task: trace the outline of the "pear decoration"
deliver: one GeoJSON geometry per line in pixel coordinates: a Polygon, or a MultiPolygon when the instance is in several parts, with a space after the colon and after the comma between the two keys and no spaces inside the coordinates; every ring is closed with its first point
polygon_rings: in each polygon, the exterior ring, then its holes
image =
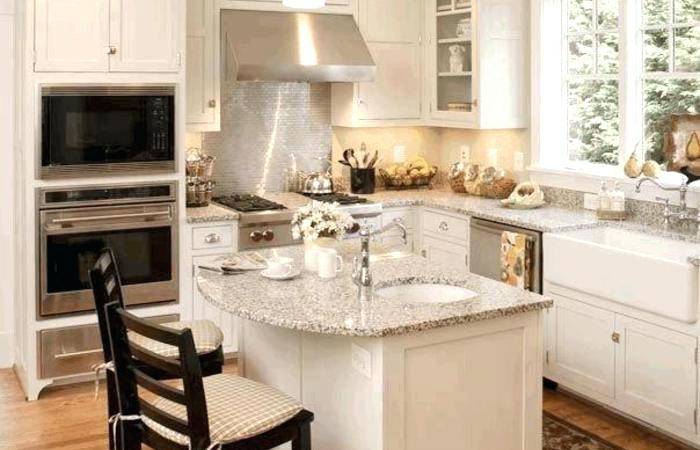
{"type": "Polygon", "coordinates": [[[635,178],[639,177],[642,173],[642,168],[635,154],[632,154],[629,158],[624,167],[624,174],[630,178],[635,178]]]}
{"type": "Polygon", "coordinates": [[[700,158],[700,139],[697,132],[693,132],[690,138],[686,147],[686,154],[688,159],[692,161],[700,158]]]}
{"type": "Polygon", "coordinates": [[[651,178],[658,178],[662,171],[661,166],[657,162],[652,160],[647,160],[642,167],[642,171],[645,176],[651,178]]]}

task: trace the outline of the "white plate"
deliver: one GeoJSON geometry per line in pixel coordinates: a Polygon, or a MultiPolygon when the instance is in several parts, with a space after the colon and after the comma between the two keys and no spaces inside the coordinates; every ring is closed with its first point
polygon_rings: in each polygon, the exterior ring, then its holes
{"type": "Polygon", "coordinates": [[[295,267],[292,271],[287,274],[283,275],[274,275],[270,273],[267,269],[262,271],[261,274],[264,277],[269,279],[278,281],[289,280],[295,278],[301,274],[301,269],[295,267]]]}
{"type": "Polygon", "coordinates": [[[545,202],[533,204],[522,204],[510,203],[506,200],[502,200],[501,203],[504,207],[512,209],[520,210],[524,210],[537,209],[542,207],[548,204],[545,202]]]}

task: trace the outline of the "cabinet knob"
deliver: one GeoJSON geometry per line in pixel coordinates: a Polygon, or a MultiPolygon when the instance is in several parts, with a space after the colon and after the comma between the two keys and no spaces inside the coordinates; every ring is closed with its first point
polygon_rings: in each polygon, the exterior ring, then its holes
{"type": "Polygon", "coordinates": [[[117,49],[116,46],[108,46],[108,51],[106,52],[110,55],[113,55],[117,53],[117,49]]]}
{"type": "Polygon", "coordinates": [[[221,236],[215,233],[212,233],[205,236],[204,242],[208,244],[213,244],[221,242],[221,236]]]}
{"type": "Polygon", "coordinates": [[[273,240],[275,236],[273,231],[271,230],[267,230],[262,233],[263,240],[268,241],[268,242],[273,240]]]}
{"type": "Polygon", "coordinates": [[[211,99],[210,101],[209,99],[208,106],[211,108],[215,108],[217,104],[217,101],[215,99],[211,99]]]}
{"type": "Polygon", "coordinates": [[[449,226],[447,222],[443,221],[439,223],[438,229],[444,232],[445,232],[449,230],[449,226]]]}
{"type": "Polygon", "coordinates": [[[424,248],[422,251],[421,249],[421,256],[425,258],[426,256],[427,258],[427,252],[424,248]]]}
{"type": "Polygon", "coordinates": [[[611,338],[614,343],[619,343],[620,341],[620,334],[616,332],[613,332],[611,338]]]}
{"type": "Polygon", "coordinates": [[[250,237],[251,241],[256,242],[256,243],[261,241],[263,238],[263,234],[259,231],[254,231],[250,233],[250,237]]]}

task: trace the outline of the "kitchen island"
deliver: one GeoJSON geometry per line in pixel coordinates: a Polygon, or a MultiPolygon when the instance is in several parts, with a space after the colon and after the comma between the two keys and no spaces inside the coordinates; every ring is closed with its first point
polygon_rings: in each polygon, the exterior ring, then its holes
{"type": "MultiPolygon", "coordinates": [[[[313,429],[313,449],[326,450],[541,449],[543,310],[552,305],[549,299],[458,270],[432,265],[418,256],[378,259],[371,264],[376,287],[371,302],[359,302],[355,284],[351,280],[349,263],[360,245],[353,241],[341,247],[346,269],[333,281],[321,281],[315,274],[305,273],[290,282],[269,281],[257,273],[230,276],[202,270],[196,282],[204,297],[214,305],[241,318],[239,364],[242,375],[276,387],[300,399],[316,416],[313,429]],[[382,295],[384,287],[420,284],[459,286],[477,294],[473,299],[441,302],[439,286],[434,297],[402,299],[382,295]]],[[[292,257],[301,265],[303,253],[301,246],[266,251],[292,257]]]]}

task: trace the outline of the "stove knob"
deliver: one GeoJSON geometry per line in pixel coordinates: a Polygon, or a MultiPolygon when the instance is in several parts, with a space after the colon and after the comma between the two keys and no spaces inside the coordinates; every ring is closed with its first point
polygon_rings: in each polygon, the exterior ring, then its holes
{"type": "Polygon", "coordinates": [[[263,238],[263,233],[262,233],[259,231],[254,231],[250,233],[250,239],[254,242],[260,242],[263,238]]]}
{"type": "Polygon", "coordinates": [[[271,230],[266,230],[266,231],[262,233],[262,235],[263,239],[267,241],[271,241],[273,240],[275,236],[273,231],[271,230]]]}

